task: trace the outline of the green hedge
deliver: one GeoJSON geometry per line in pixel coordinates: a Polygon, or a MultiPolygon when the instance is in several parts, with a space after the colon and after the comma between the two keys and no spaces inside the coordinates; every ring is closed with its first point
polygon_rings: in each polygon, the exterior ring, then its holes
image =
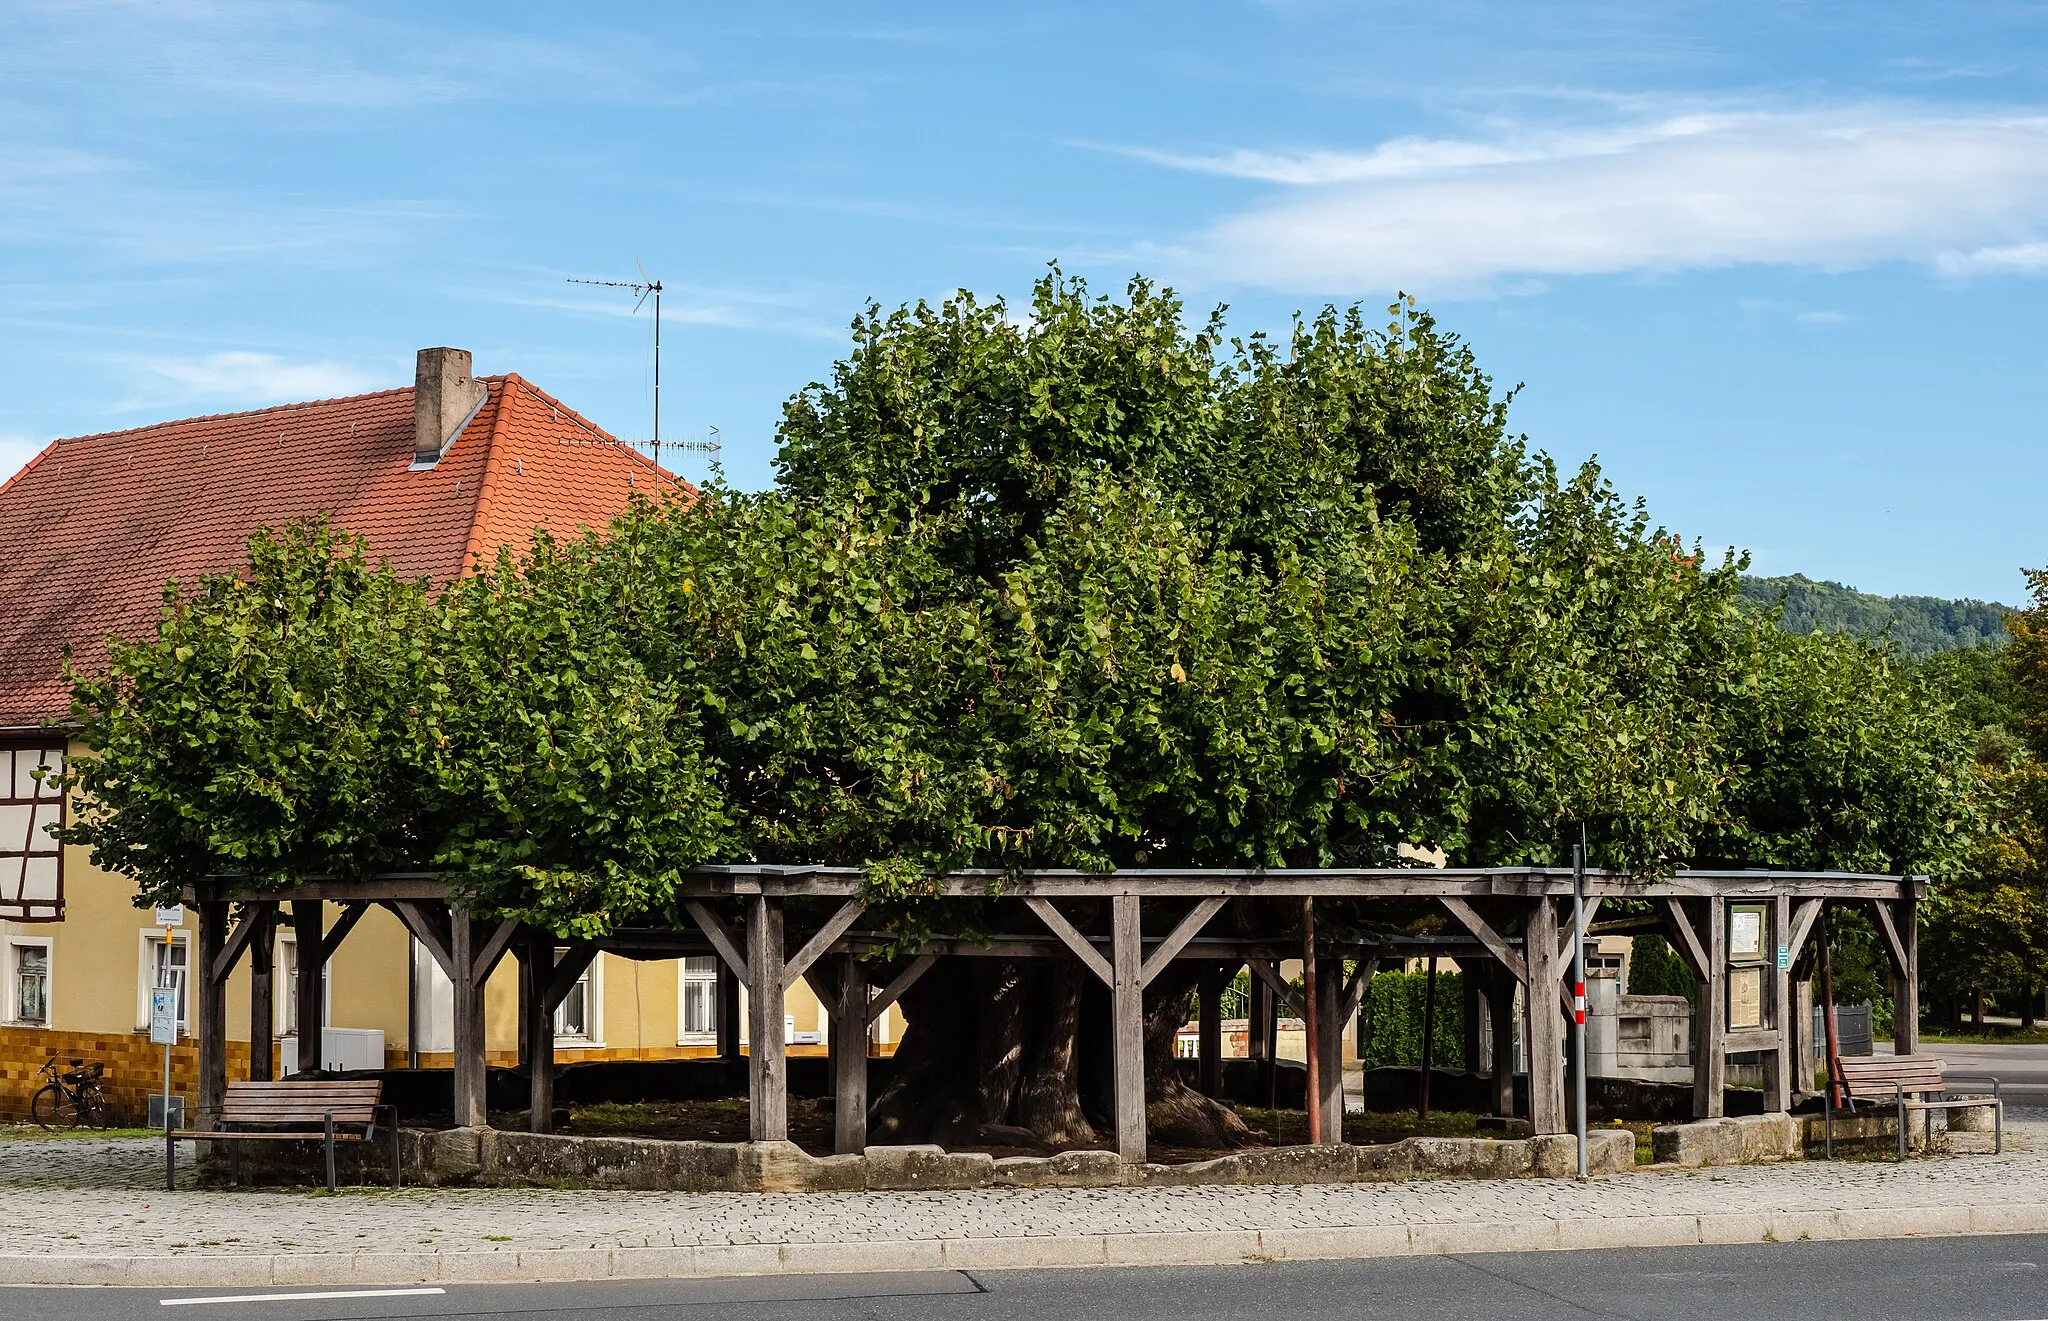
{"type": "Polygon", "coordinates": [[[1633,937],[1626,993],[1633,995],[1664,995],[1693,996],[1696,984],[1693,974],[1662,935],[1646,934],[1633,937]]]}
{"type": "MultiPolygon", "coordinates": [[[[1420,972],[1381,972],[1374,977],[1365,1009],[1368,1039],[1362,1054],[1366,1067],[1419,1066],[1422,1058],[1422,1040],[1427,974],[1420,972]]],[[[1464,1015],[1461,973],[1450,971],[1438,971],[1431,1057],[1436,1068],[1463,1068],[1464,1015]]]]}

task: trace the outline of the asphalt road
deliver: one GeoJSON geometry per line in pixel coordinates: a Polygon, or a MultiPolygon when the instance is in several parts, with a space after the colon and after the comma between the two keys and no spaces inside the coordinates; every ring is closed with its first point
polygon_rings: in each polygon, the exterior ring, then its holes
{"type": "Polygon", "coordinates": [[[2048,1045],[2024,1044],[1979,1045],[1923,1042],[1919,1053],[1943,1059],[1953,1091],[1990,1091],[1985,1079],[1996,1077],[2007,1103],[2008,1118],[2018,1120],[2040,1120],[2048,1117],[2048,1045]]]}
{"type": "Polygon", "coordinates": [[[446,1287],[445,1292],[321,1298],[318,1290],[0,1289],[0,1316],[10,1321],[321,1321],[516,1315],[617,1321],[912,1321],[1193,1321],[1212,1318],[1251,1321],[1529,1321],[1590,1316],[1645,1321],[1811,1321],[1815,1318],[1854,1318],[1858,1321],[2031,1321],[2048,1316],[2048,1235],[1543,1253],[1208,1267],[755,1278],[714,1281],[446,1287]]]}

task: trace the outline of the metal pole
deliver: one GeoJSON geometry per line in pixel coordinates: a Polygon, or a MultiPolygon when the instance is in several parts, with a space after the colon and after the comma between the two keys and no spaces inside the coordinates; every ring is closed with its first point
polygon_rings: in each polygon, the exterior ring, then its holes
{"type": "Polygon", "coordinates": [[[1586,1068],[1586,993],[1584,959],[1585,922],[1584,899],[1585,846],[1582,827],[1582,841],[1574,848],[1573,907],[1573,1034],[1572,1043],[1575,1089],[1575,1130],[1577,1138],[1578,1177],[1582,1180],[1588,1177],[1589,1161],[1586,1068]]]}

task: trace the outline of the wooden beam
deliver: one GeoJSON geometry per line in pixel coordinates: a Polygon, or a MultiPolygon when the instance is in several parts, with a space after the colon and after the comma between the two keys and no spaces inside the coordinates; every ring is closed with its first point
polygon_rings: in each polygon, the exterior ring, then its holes
{"type": "MultiPolygon", "coordinates": [[[[596,945],[588,942],[577,942],[570,945],[558,960],[554,960],[550,976],[543,984],[545,1010],[550,1016],[557,1010],[600,952],[596,945]]],[[[552,937],[548,937],[548,944],[552,958],[552,937]]]]}
{"type": "Polygon", "coordinates": [[[1113,1118],[1118,1152],[1127,1162],[1142,1163],[1147,1157],[1146,1084],[1144,1074],[1143,958],[1138,897],[1117,895],[1112,901],[1112,1046],[1114,1099],[1113,1118]]]}
{"type": "Polygon", "coordinates": [[[1109,960],[1104,958],[1088,939],[1073,926],[1048,898],[1026,898],[1025,903],[1089,970],[1107,985],[1115,985],[1115,974],[1109,960]]]}
{"type": "MultiPolygon", "coordinates": [[[[227,1030],[225,978],[202,977],[196,989],[197,1045],[197,1122],[190,1126],[208,1130],[218,1126],[227,1091],[227,1030]]],[[[218,963],[226,945],[229,904],[219,901],[207,901],[198,905],[197,966],[204,970],[218,963]]]]}
{"type": "Polygon", "coordinates": [[[845,902],[827,921],[784,965],[784,988],[788,989],[849,929],[865,910],[865,903],[857,898],[845,902]]]}
{"type": "Polygon", "coordinates": [[[484,985],[521,930],[521,925],[517,919],[503,919],[492,928],[486,939],[479,943],[470,975],[474,984],[480,987],[484,985]]]}
{"type": "Polygon", "coordinates": [[[1908,959],[1905,946],[1891,910],[1891,903],[1884,900],[1872,900],[1869,905],[1876,918],[1876,923],[1882,934],[1885,947],[1895,975],[1903,974],[1907,967],[1908,959]]]}
{"type": "Polygon", "coordinates": [[[431,909],[423,902],[408,900],[388,901],[387,906],[435,961],[452,981],[459,975],[452,952],[450,931],[445,922],[447,909],[431,909]]]}
{"type": "Polygon", "coordinates": [[[838,959],[836,1005],[831,1014],[834,1075],[834,1149],[837,1154],[859,1154],[867,1144],[868,1071],[869,1019],[867,1011],[868,983],[854,954],[844,954],[838,959]]]}
{"type": "Polygon", "coordinates": [[[1290,986],[1279,976],[1272,963],[1262,958],[1248,959],[1248,965],[1254,974],[1269,987],[1280,1000],[1293,1010],[1297,1017],[1306,1018],[1305,1008],[1290,986]]]}
{"type": "Polygon", "coordinates": [[[1729,974],[1726,962],[1727,917],[1724,899],[1708,899],[1705,939],[1701,942],[1688,924],[1682,929],[1699,954],[1702,971],[1697,974],[1692,1031],[1693,1107],[1695,1119],[1720,1118],[1725,1114],[1726,1051],[1722,1048],[1727,1031],[1729,974]]]}
{"type": "MultiPolygon", "coordinates": [[[[1561,969],[1561,977],[1569,977],[1572,960],[1572,944],[1575,934],[1570,924],[1562,924],[1562,931],[1558,956],[1558,963],[1561,969]]],[[[1603,900],[1597,897],[1588,896],[1584,902],[1584,918],[1590,935],[1590,928],[1594,918],[1603,900]]]]}
{"type": "Polygon", "coordinates": [[[1518,981],[1527,984],[1529,975],[1524,959],[1476,911],[1466,899],[1454,897],[1440,897],[1440,902],[1518,981]]]}
{"type": "Polygon", "coordinates": [[[1801,958],[1805,944],[1826,901],[1816,898],[1799,901],[1794,911],[1786,940],[1791,964],[1797,965],[1801,958]]]}
{"type": "Polygon", "coordinates": [[[938,955],[927,951],[917,957],[868,1002],[866,1017],[868,1026],[878,1022],[886,1012],[935,962],[938,955]]]}
{"type": "Polygon", "coordinates": [[[683,907],[733,973],[743,982],[751,983],[751,976],[747,957],[741,952],[728,927],[704,902],[696,899],[684,899],[683,907]]]}
{"type": "Polygon", "coordinates": [[[755,1142],[788,1140],[788,1104],[785,1029],[785,986],[783,970],[785,932],[782,900],[758,895],[750,900],[747,928],[749,978],[749,1138],[755,1142]]]}
{"type": "Polygon", "coordinates": [[[252,937],[266,926],[265,917],[270,910],[270,905],[245,905],[242,916],[226,939],[212,965],[206,970],[215,982],[223,982],[228,978],[242,954],[249,946],[252,937]]]}
{"type": "Polygon", "coordinates": [[[475,954],[478,923],[458,909],[451,914],[450,951],[454,968],[451,1013],[452,1041],[452,1107],[455,1127],[482,1127],[486,1121],[486,1008],[484,988],[470,973],[477,964],[475,954]]]}
{"type": "Polygon", "coordinates": [[[1376,955],[1369,955],[1358,960],[1358,965],[1342,992],[1342,1009],[1338,1017],[1340,1022],[1347,1022],[1357,1013],[1375,972],[1380,958],[1376,955]]]}
{"type": "Polygon", "coordinates": [[[1559,925],[1551,897],[1535,899],[1525,916],[1523,947],[1529,961],[1526,1000],[1526,1063],[1530,1089],[1529,1112],[1535,1134],[1566,1133],[1564,1061],[1564,1018],[1555,1000],[1562,983],[1555,958],[1559,925]]]}
{"type": "Polygon", "coordinates": [[[359,922],[371,906],[368,902],[359,901],[348,903],[332,928],[323,934],[320,950],[321,963],[329,961],[341,943],[359,922]]]}
{"type": "Polygon", "coordinates": [[[1213,896],[1199,901],[1143,961],[1140,985],[1149,986],[1182,950],[1230,900],[1222,896],[1213,896]]]}
{"type": "Polygon", "coordinates": [[[1676,899],[1667,898],[1659,901],[1671,933],[1678,938],[1671,942],[1681,957],[1689,966],[1697,980],[1708,980],[1712,974],[1708,951],[1695,931],[1680,901],[1676,899]]]}

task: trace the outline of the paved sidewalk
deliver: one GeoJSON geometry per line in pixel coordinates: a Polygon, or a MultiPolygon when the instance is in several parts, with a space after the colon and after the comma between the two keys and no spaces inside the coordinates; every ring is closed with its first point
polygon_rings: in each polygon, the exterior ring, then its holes
{"type": "Polygon", "coordinates": [[[1817,1162],[1685,1172],[1644,1171],[1597,1180],[1419,1181],[1398,1184],[811,1194],[681,1194],[532,1189],[346,1190],[332,1197],[304,1192],[161,1190],[161,1146],[150,1140],[0,1141],[0,1283],[243,1284],[664,1277],[773,1272],[1244,1261],[1282,1257],[1321,1257],[1981,1232],[2048,1232],[2048,1125],[2017,1124],[2004,1154],[1931,1157],[1907,1163],[1817,1162]]]}

